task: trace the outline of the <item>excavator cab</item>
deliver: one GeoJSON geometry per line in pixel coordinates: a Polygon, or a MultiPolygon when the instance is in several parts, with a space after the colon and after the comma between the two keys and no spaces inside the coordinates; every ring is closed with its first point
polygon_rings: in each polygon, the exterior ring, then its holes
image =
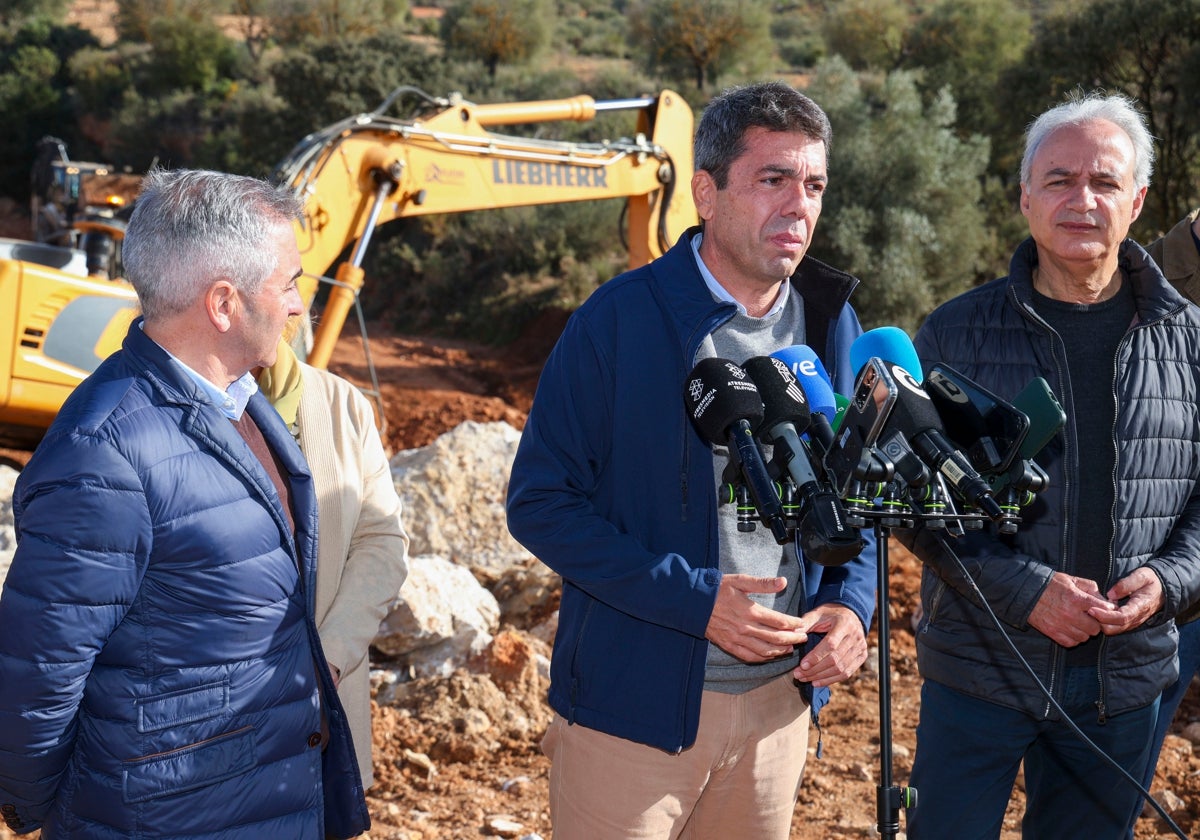
{"type": "Polygon", "coordinates": [[[120,276],[120,246],[140,177],[119,174],[108,164],[70,160],[62,140],[47,135],[39,141],[31,177],[31,213],[34,242],[82,251],[85,255],[88,275],[107,279],[120,276]]]}

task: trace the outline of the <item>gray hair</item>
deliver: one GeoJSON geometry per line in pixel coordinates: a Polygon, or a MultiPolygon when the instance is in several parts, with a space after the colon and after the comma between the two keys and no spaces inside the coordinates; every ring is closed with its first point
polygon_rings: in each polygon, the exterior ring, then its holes
{"type": "Polygon", "coordinates": [[[795,132],[822,143],[828,159],[832,137],[832,131],[827,115],[813,100],[783,82],[776,81],[729,88],[713,99],[705,108],[696,130],[693,147],[695,168],[709,173],[718,189],[724,189],[727,183],[729,168],[745,150],[745,133],[753,126],[779,132],[795,132]]]}
{"type": "Polygon", "coordinates": [[[226,279],[242,292],[253,295],[276,268],[277,258],[269,242],[282,226],[288,226],[298,219],[303,209],[302,200],[289,190],[255,178],[203,170],[153,170],[145,176],[122,244],[122,259],[126,277],[133,286],[147,321],[187,310],[215,279],[226,279]]]}
{"type": "Polygon", "coordinates": [[[1152,136],[1149,132],[1145,118],[1131,98],[1120,94],[1104,95],[1097,92],[1086,95],[1076,92],[1069,100],[1050,109],[1036,118],[1027,128],[1025,149],[1021,164],[1020,180],[1025,186],[1029,183],[1033,158],[1040,146],[1051,133],[1065,126],[1078,126],[1088,122],[1103,120],[1113,123],[1125,132],[1133,145],[1135,186],[1139,188],[1148,187],[1153,170],[1155,155],[1152,136]]]}

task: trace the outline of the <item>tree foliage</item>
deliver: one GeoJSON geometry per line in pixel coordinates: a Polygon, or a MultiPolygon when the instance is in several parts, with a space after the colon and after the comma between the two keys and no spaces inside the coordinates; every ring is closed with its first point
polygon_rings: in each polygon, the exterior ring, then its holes
{"type": "Polygon", "coordinates": [[[596,3],[559,2],[558,29],[556,42],[567,45],[574,54],[629,58],[631,52],[625,19],[615,4],[596,3]]]}
{"type": "Polygon", "coordinates": [[[1071,90],[1122,92],[1134,98],[1144,111],[1157,147],[1158,162],[1138,229],[1148,232],[1166,230],[1200,199],[1197,179],[1200,174],[1200,92],[1196,72],[1200,64],[1200,0],[1141,0],[1136,4],[1113,0],[1094,0],[1045,19],[1039,27],[1024,62],[1013,68],[1003,88],[1012,101],[1025,104],[1024,113],[1036,113],[1056,103],[1071,90]]]}
{"type": "Polygon", "coordinates": [[[288,127],[293,144],[310,131],[348,116],[373,110],[381,104],[392,90],[403,84],[419,87],[432,94],[444,93],[445,81],[444,63],[428,50],[412,43],[394,30],[360,38],[333,38],[310,42],[303,46],[287,50],[272,66],[270,72],[275,91],[285,104],[294,122],[288,127]]]}
{"type": "Polygon", "coordinates": [[[1025,9],[1009,0],[941,0],[916,20],[908,37],[908,45],[902,66],[921,71],[920,88],[931,96],[945,87],[953,94],[957,107],[959,130],[965,135],[977,133],[993,138],[993,172],[1013,173],[1019,153],[1018,143],[1003,141],[1012,137],[1013,114],[999,106],[997,90],[1006,71],[1022,62],[1031,40],[1032,17],[1025,9]]]}
{"type": "Polygon", "coordinates": [[[0,4],[0,30],[7,30],[18,29],[23,25],[37,19],[42,19],[60,23],[70,0],[3,0],[0,4]]]}
{"type": "Polygon", "coordinates": [[[827,46],[819,27],[812,25],[823,13],[817,0],[803,0],[803,2],[781,2],[776,4],[770,23],[770,38],[781,61],[788,66],[798,68],[810,68],[825,57],[827,46]]]}
{"type": "Polygon", "coordinates": [[[895,324],[912,331],[935,305],[970,286],[985,267],[985,252],[991,244],[980,202],[988,151],[987,139],[976,136],[961,140],[955,130],[955,105],[947,90],[924,105],[912,72],[897,70],[881,78],[856,75],[845,61],[835,57],[817,67],[809,92],[827,111],[835,133],[830,163],[830,185],[812,247],[814,255],[858,276],[864,283],[854,300],[865,325],[895,324]]]}
{"type": "Polygon", "coordinates": [[[240,53],[235,44],[210,19],[164,18],[150,20],[147,40],[151,48],[143,65],[136,70],[134,85],[145,96],[162,96],[177,91],[211,92],[217,89],[222,81],[240,76],[238,68],[240,53]]]}
{"type": "Polygon", "coordinates": [[[378,237],[365,266],[370,275],[393,278],[386,288],[377,288],[367,308],[368,318],[390,313],[396,328],[411,331],[429,331],[495,342],[511,341],[522,326],[544,308],[574,309],[600,284],[626,268],[627,256],[616,233],[622,202],[607,200],[501,209],[412,219],[390,224],[378,237]],[[456,301],[452,311],[447,313],[446,301],[456,301]]]}
{"type": "Polygon", "coordinates": [[[493,79],[500,63],[510,64],[527,61],[548,42],[552,9],[547,0],[460,0],[447,9],[442,22],[442,37],[448,51],[454,57],[481,60],[487,69],[493,79]]]}
{"type": "Polygon", "coordinates": [[[283,44],[299,44],[308,38],[326,39],[338,37],[363,37],[396,27],[405,19],[409,10],[408,0],[235,0],[235,4],[245,10],[242,14],[263,18],[266,23],[266,29],[274,40],[283,44]]]}
{"type": "Polygon", "coordinates": [[[637,46],[650,72],[661,72],[674,79],[689,80],[697,91],[706,91],[717,84],[721,76],[741,64],[750,72],[763,70],[761,60],[770,55],[769,6],[752,0],[645,0],[632,8],[630,18],[630,37],[637,46]]]}
{"type": "Polygon", "coordinates": [[[226,11],[227,0],[116,0],[117,10],[114,23],[119,40],[150,42],[153,22],[162,20],[202,22],[212,22],[213,16],[226,11]]]}
{"type": "Polygon", "coordinates": [[[140,172],[155,164],[167,167],[200,167],[267,177],[297,139],[286,104],[267,91],[253,88],[234,88],[226,96],[212,97],[193,91],[179,90],[165,97],[147,98],[132,93],[112,120],[109,149],[114,159],[140,172]]]}
{"type": "MultiPolygon", "coordinates": [[[[117,50],[92,47],[80,50],[71,57],[69,65],[71,82],[77,106],[84,112],[106,122],[120,106],[126,91],[132,87],[133,79],[129,57],[130,47],[126,45],[117,50]]],[[[137,47],[133,51],[144,53],[144,49],[137,47]]]]}
{"type": "Polygon", "coordinates": [[[6,115],[6,129],[0,133],[0,193],[11,195],[27,195],[35,143],[45,134],[63,135],[62,128],[69,123],[69,104],[61,83],[62,59],[52,46],[54,28],[40,24],[34,30],[24,29],[13,39],[0,45],[0,114],[6,115]]]}
{"type": "Polygon", "coordinates": [[[886,71],[898,67],[906,50],[906,36],[912,17],[907,4],[901,0],[845,0],[837,3],[830,3],[827,13],[822,16],[822,30],[829,54],[841,56],[853,69],[886,71]]]}

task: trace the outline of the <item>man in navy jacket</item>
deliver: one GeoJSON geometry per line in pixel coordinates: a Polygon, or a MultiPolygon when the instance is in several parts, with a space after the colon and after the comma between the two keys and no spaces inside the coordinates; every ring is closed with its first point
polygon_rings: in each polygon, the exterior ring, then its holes
{"type": "Polygon", "coordinates": [[[507,506],[512,535],[563,577],[563,595],[551,669],[550,701],[557,715],[542,745],[552,759],[551,807],[556,839],[675,836],[685,828],[697,837],[787,838],[807,748],[810,705],[815,716],[830,684],[849,678],[867,657],[865,634],[874,608],[873,548],[847,565],[825,568],[776,543],[767,527],[739,533],[733,505],[718,505],[716,488],[729,454],[706,443],[689,420],[682,398],[684,380],[699,358],[721,357],[737,362],[799,343],[814,346],[843,392],[851,386],[847,348],[862,330],[847,300],[857,280],[806,256],[827,184],[829,120],[815,103],[781,82],[731,89],[711,102],[697,127],[692,190],[703,225],[687,231],[669,252],[649,265],[608,281],[573,315],[544,369],[513,467],[507,506]]]}
{"type": "Polygon", "coordinates": [[[255,179],[203,171],[152,172],[147,176],[124,241],[125,268],[143,309],[121,347],[72,393],[19,478],[13,499],[18,545],[0,600],[0,815],[19,834],[41,827],[43,838],[301,838],[312,840],[356,835],[370,825],[357,763],[313,617],[318,512],[312,478],[297,445],[248,372],[272,363],[285,321],[303,312],[295,283],[301,267],[293,226],[301,206],[295,195],[255,179]]]}

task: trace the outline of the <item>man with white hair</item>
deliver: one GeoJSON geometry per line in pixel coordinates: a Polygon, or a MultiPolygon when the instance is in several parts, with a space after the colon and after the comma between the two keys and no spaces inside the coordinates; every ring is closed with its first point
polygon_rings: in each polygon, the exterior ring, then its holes
{"type": "Polygon", "coordinates": [[[916,531],[914,547],[924,564],[917,658],[924,681],[912,780],[920,795],[908,829],[913,840],[998,838],[1017,772],[1023,765],[1026,797],[1023,836],[1092,839],[1120,836],[1139,793],[1134,784],[1079,737],[1075,727],[1136,780],[1147,764],[1159,694],[1177,675],[1175,615],[1200,593],[1200,314],[1165,279],[1156,264],[1127,234],[1142,209],[1154,160],[1151,138],[1134,104],[1123,96],[1077,96],[1039,116],[1029,127],[1021,174],[1021,209],[1031,233],[1012,256],[1009,275],[959,296],[931,313],[914,342],[925,365],[944,362],[997,394],[1014,395],[1034,377],[1046,379],[1068,415],[1064,428],[1036,457],[1051,479],[1011,537],[977,530],[955,541],[931,530],[916,531]]]}

